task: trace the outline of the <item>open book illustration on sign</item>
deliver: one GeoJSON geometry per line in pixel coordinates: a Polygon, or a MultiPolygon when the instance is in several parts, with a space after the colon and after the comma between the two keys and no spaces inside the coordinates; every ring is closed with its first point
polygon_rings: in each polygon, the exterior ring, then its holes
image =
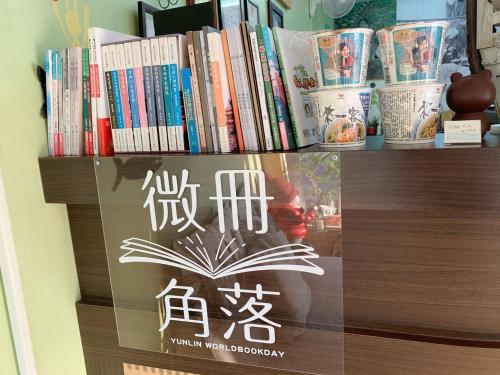
{"type": "Polygon", "coordinates": [[[177,246],[175,251],[164,246],[143,239],[133,238],[124,240],[121,249],[127,253],[119,258],[120,263],[154,263],[174,267],[193,272],[212,279],[216,279],[242,273],[273,270],[282,270],[304,272],[323,276],[325,270],[309,261],[320,257],[312,247],[302,244],[291,244],[281,245],[262,250],[242,257],[237,253],[243,251],[245,244],[235,245],[237,239],[233,238],[227,242],[222,234],[216,251],[208,251],[199,235],[195,233],[194,238],[186,237],[182,240],[177,240],[177,246]]]}

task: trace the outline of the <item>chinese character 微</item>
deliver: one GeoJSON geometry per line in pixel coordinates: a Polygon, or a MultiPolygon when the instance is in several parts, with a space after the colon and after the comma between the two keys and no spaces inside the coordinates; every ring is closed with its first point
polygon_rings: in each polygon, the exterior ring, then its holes
{"type": "Polygon", "coordinates": [[[183,224],[178,230],[180,233],[191,225],[193,225],[202,231],[204,230],[195,220],[197,205],[197,189],[201,185],[188,183],[189,172],[184,169],[182,172],[180,186],[176,175],[169,176],[168,172],[164,171],[162,176],[158,176],[153,180],[154,175],[153,171],[149,170],[141,189],[143,192],[149,185],[149,192],[143,207],[148,207],[150,211],[151,226],[153,231],[162,230],[169,221],[172,226],[178,226],[183,224]],[[156,203],[160,203],[162,210],[160,226],[158,224],[158,216],[156,210],[156,203]],[[181,210],[184,215],[179,215],[181,210]],[[190,199],[186,198],[189,193],[190,199]]]}
{"type": "MultiPolygon", "coordinates": [[[[241,289],[240,284],[235,282],[234,288],[218,288],[219,291],[225,292],[225,296],[233,305],[237,305],[238,301],[242,294],[249,294],[254,296],[250,297],[246,303],[238,311],[239,313],[248,312],[253,316],[239,321],[238,324],[242,324],[244,329],[244,336],[247,341],[251,342],[271,344],[275,343],[276,336],[275,333],[275,327],[281,328],[281,325],[272,321],[265,316],[272,308],[272,303],[261,302],[265,295],[280,295],[280,292],[264,291],[261,284],[257,284],[255,290],[241,289]],[[267,339],[253,338],[252,333],[255,329],[267,331],[267,339]]],[[[236,326],[236,322],[232,322],[230,326],[223,336],[227,339],[230,338],[236,326]]],[[[224,307],[219,308],[229,317],[232,317],[232,312],[224,307]]]]}
{"type": "Polygon", "coordinates": [[[267,201],[275,198],[266,195],[265,180],[264,172],[260,170],[224,170],[216,172],[215,178],[216,192],[216,197],[210,197],[211,200],[216,200],[218,213],[219,229],[221,233],[225,233],[224,206],[224,201],[229,201],[232,217],[232,229],[239,230],[238,202],[243,200],[245,209],[247,224],[247,229],[250,231],[254,230],[252,208],[252,202],[257,201],[260,205],[260,210],[261,228],[254,233],[260,234],[267,233],[268,228],[267,209],[267,201]],[[258,196],[252,196],[251,176],[256,176],[259,188],[259,192],[258,196]],[[236,176],[243,176],[243,194],[239,196],[236,184],[236,176]],[[227,175],[229,190],[229,196],[224,196],[222,188],[223,184],[222,177],[227,175]]]}

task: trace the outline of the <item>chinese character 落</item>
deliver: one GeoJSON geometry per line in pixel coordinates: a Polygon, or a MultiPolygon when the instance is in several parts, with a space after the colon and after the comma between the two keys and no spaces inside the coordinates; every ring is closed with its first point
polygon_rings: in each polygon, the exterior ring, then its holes
{"type": "Polygon", "coordinates": [[[218,212],[219,229],[221,233],[225,233],[224,206],[224,201],[229,201],[232,217],[232,228],[239,231],[238,201],[243,201],[246,213],[247,227],[249,231],[253,231],[253,224],[252,205],[253,201],[257,201],[260,205],[260,217],[262,225],[261,229],[256,231],[257,234],[261,234],[266,233],[268,229],[267,210],[267,201],[275,198],[266,195],[265,180],[265,176],[262,170],[225,170],[216,172],[215,178],[216,190],[216,197],[210,197],[211,200],[216,200],[218,212]],[[252,196],[251,190],[252,186],[251,181],[251,176],[256,176],[258,181],[259,191],[258,196],[252,196]],[[243,195],[239,195],[236,184],[236,176],[240,174],[243,178],[243,195]],[[229,196],[224,196],[222,187],[223,185],[222,177],[227,176],[227,185],[229,188],[229,196]]]}
{"type": "Polygon", "coordinates": [[[198,337],[209,337],[209,330],[207,308],[206,299],[191,296],[195,290],[191,287],[177,286],[177,280],[173,278],[163,292],[156,296],[157,300],[164,298],[163,304],[165,309],[165,318],[163,324],[159,330],[161,332],[168,328],[169,324],[173,321],[201,324],[203,328],[203,333],[194,335],[198,337]],[[177,291],[181,291],[183,295],[169,295],[170,292],[175,292],[177,291]],[[191,315],[201,315],[201,317],[195,316],[191,315]],[[175,302],[180,302],[180,306],[175,302]]]}
{"type": "MultiPolygon", "coordinates": [[[[264,291],[261,284],[257,284],[255,290],[241,289],[240,284],[235,282],[234,288],[218,288],[219,291],[225,292],[225,296],[233,305],[237,305],[238,301],[242,294],[249,294],[254,296],[250,297],[246,303],[237,311],[240,313],[247,312],[251,314],[249,318],[238,321],[238,324],[243,325],[245,339],[250,342],[273,344],[276,338],[275,331],[275,327],[281,328],[281,325],[272,321],[265,316],[272,308],[272,303],[261,302],[265,295],[280,295],[280,292],[264,291]],[[252,331],[256,329],[266,330],[267,334],[267,338],[265,339],[252,337],[252,331]]],[[[230,338],[236,326],[234,321],[223,335],[226,340],[230,338]]],[[[224,307],[219,307],[228,317],[232,317],[232,312],[228,309],[224,307]]]]}
{"type": "MultiPolygon", "coordinates": [[[[193,225],[202,231],[204,230],[195,220],[197,205],[197,189],[201,186],[198,184],[192,184],[187,182],[189,176],[188,171],[184,169],[181,176],[180,187],[176,175],[169,176],[168,172],[164,171],[162,176],[157,176],[149,188],[149,192],[143,207],[149,207],[150,213],[152,231],[162,230],[169,221],[172,226],[176,226],[183,224],[178,230],[180,233],[191,225],[193,225]],[[158,227],[158,220],[155,202],[161,203],[162,213],[162,221],[158,227]],[[183,216],[179,216],[178,210],[179,206],[183,212],[183,216]],[[190,200],[184,195],[190,194],[190,200]]],[[[141,190],[144,191],[153,180],[154,172],[149,170],[147,174],[141,190]]]]}

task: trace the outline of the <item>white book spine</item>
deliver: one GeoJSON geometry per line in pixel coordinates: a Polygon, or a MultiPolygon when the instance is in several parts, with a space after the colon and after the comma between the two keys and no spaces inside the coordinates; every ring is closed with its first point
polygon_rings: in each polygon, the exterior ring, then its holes
{"type": "Polygon", "coordinates": [[[71,151],[70,155],[74,156],[78,155],[77,143],[76,138],[77,133],[76,126],[77,128],[76,118],[77,114],[76,105],[76,91],[77,93],[76,82],[77,78],[76,77],[77,73],[76,60],[76,52],[75,48],[70,48],[69,53],[69,78],[70,112],[70,135],[71,151]]]}
{"type": "Polygon", "coordinates": [[[125,66],[127,79],[127,86],[132,115],[135,119],[132,124],[134,126],[132,127],[134,148],[136,152],[142,152],[142,136],[140,131],[140,127],[135,126],[134,121],[138,121],[137,91],[135,81],[135,74],[133,57],[132,44],[130,43],[124,43],[125,66]],[[133,104],[135,108],[131,108],[133,104]]]}
{"type": "Polygon", "coordinates": [[[204,83],[207,96],[207,100],[210,123],[209,125],[211,130],[213,147],[214,151],[217,152],[219,151],[219,145],[217,139],[215,120],[215,115],[213,109],[214,108],[213,101],[213,94],[210,83],[210,73],[208,53],[208,48],[205,42],[205,38],[201,36],[200,40],[202,60],[203,62],[203,70],[205,79],[204,83]]]}
{"type": "Polygon", "coordinates": [[[75,107],[76,113],[75,119],[76,121],[76,127],[75,146],[77,151],[75,155],[82,156],[85,152],[84,132],[83,117],[83,54],[81,47],[77,47],[75,52],[76,64],[76,109],[75,107]]]}
{"type": "Polygon", "coordinates": [[[64,52],[65,59],[64,60],[64,69],[63,73],[64,89],[63,109],[64,113],[64,155],[69,157],[72,153],[71,148],[71,113],[70,108],[71,104],[70,95],[70,84],[69,72],[70,68],[69,53],[70,49],[65,49],[64,52]]]}
{"type": "Polygon", "coordinates": [[[239,27],[227,28],[228,43],[233,71],[234,84],[239,107],[240,119],[244,142],[246,151],[258,151],[259,147],[255,125],[253,109],[247,70],[241,33],[239,27]]]}
{"type": "MultiPolygon", "coordinates": [[[[164,117],[166,117],[163,93],[163,82],[162,78],[161,67],[166,60],[166,56],[164,54],[168,55],[168,45],[165,49],[165,38],[152,38],[150,44],[151,42],[151,50],[153,70],[157,70],[153,72],[153,76],[158,75],[157,79],[159,80],[159,93],[162,97],[162,100],[157,100],[157,106],[159,102],[163,107],[162,109],[157,111],[158,114],[162,113],[164,117]]],[[[166,119],[164,118],[161,125],[159,120],[158,123],[158,128],[160,148],[161,151],[169,151],[169,146],[167,132],[166,119]]]]}
{"type": "Polygon", "coordinates": [[[127,152],[135,152],[135,146],[134,142],[132,124],[130,102],[128,90],[128,82],[126,70],[124,44],[116,44],[116,55],[119,74],[120,84],[120,91],[124,91],[125,95],[122,95],[121,101],[122,107],[122,111],[124,118],[124,130],[125,140],[127,152]]]}
{"type": "Polygon", "coordinates": [[[145,152],[150,152],[151,150],[149,137],[149,133],[148,124],[144,91],[143,70],[142,62],[141,41],[131,42],[134,71],[136,85],[137,101],[139,112],[139,117],[140,129],[142,144],[142,150],[145,152]]]}
{"type": "Polygon", "coordinates": [[[46,92],[46,103],[47,125],[47,131],[48,153],[51,156],[55,156],[54,132],[55,134],[54,125],[54,102],[53,83],[52,74],[53,66],[52,62],[53,50],[47,50],[45,54],[46,92]]]}
{"type": "Polygon", "coordinates": [[[154,91],[152,79],[152,71],[151,54],[150,43],[149,39],[142,39],[141,42],[142,62],[143,66],[143,71],[148,71],[149,77],[144,77],[145,81],[147,78],[150,83],[148,88],[144,88],[150,92],[145,94],[151,96],[152,107],[150,115],[154,117],[155,121],[155,124],[149,124],[149,130],[151,150],[156,152],[160,151],[159,146],[157,123],[155,110],[154,91]]]}
{"type": "MultiPolygon", "coordinates": [[[[223,77],[226,73],[222,69],[223,67],[225,71],[225,64],[221,64],[225,59],[220,60],[222,48],[221,34],[214,32],[207,34],[210,63],[212,68],[213,90],[215,98],[216,116],[216,122],[220,151],[223,152],[228,152],[230,151],[225,112],[220,110],[218,107],[223,99],[224,96],[223,91],[223,77]]],[[[227,75],[226,77],[226,85],[227,83],[227,75]]]]}
{"type": "Polygon", "coordinates": [[[258,95],[262,118],[262,123],[264,132],[266,148],[267,151],[271,151],[274,150],[270,119],[268,113],[264,82],[262,72],[262,68],[260,58],[260,53],[259,53],[257,36],[256,32],[250,32],[250,38],[252,51],[252,55],[254,63],[257,86],[258,95]]]}
{"type": "MultiPolygon", "coordinates": [[[[116,83],[116,79],[119,69],[117,55],[116,45],[108,45],[110,64],[111,70],[113,75],[112,77],[113,91],[115,98],[120,97],[121,102],[121,97],[119,83],[120,82],[116,83]]],[[[120,146],[120,152],[128,152],[128,149],[125,131],[123,115],[120,103],[115,99],[115,108],[117,119],[118,125],[118,129],[117,133],[118,139],[120,146]]]]}

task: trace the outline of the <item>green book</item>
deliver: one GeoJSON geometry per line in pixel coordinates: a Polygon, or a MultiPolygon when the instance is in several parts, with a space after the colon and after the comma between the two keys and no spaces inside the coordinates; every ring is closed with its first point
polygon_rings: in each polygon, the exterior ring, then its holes
{"type": "Polygon", "coordinates": [[[273,94],[272,86],[267,57],[264,44],[263,25],[258,24],[255,28],[256,33],[257,37],[260,57],[261,61],[263,77],[270,122],[274,145],[275,150],[281,150],[282,146],[280,136],[273,94]]]}

